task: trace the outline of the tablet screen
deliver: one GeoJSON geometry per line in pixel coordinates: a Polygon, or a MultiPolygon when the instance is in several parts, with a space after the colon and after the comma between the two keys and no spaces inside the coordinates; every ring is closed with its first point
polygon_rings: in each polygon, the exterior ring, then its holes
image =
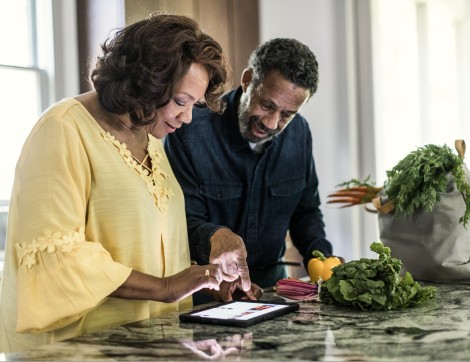
{"type": "Polygon", "coordinates": [[[284,314],[299,308],[298,303],[288,303],[259,301],[232,301],[234,302],[225,303],[180,315],[180,320],[186,322],[194,322],[231,325],[244,326],[249,325],[284,314]]]}
{"type": "Polygon", "coordinates": [[[224,305],[219,306],[215,308],[205,310],[197,313],[192,314],[198,316],[205,318],[230,319],[246,320],[254,318],[259,316],[265,314],[278,310],[284,309],[288,307],[288,305],[284,305],[264,303],[246,303],[239,301],[235,302],[224,305]]]}

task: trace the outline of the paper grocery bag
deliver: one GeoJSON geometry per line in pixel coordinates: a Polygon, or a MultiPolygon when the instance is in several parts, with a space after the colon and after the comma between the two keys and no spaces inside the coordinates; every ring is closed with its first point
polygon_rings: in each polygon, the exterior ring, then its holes
{"type": "MultiPolygon", "coordinates": [[[[448,183],[446,192],[440,194],[440,200],[434,207],[432,212],[422,211],[416,212],[410,216],[397,216],[393,210],[387,213],[378,212],[378,219],[380,238],[383,244],[391,248],[391,255],[403,262],[403,270],[409,271],[416,280],[444,283],[461,283],[470,284],[470,225],[466,228],[458,221],[465,211],[465,204],[461,194],[457,189],[452,175],[447,176],[448,183]]],[[[470,183],[470,173],[464,165],[467,179],[470,183]]]]}

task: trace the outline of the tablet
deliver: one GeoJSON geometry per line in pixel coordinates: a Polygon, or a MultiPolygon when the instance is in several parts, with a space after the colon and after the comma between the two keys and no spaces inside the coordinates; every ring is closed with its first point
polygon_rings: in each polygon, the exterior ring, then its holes
{"type": "Polygon", "coordinates": [[[180,314],[179,318],[181,322],[214,324],[244,327],[288,313],[299,309],[299,304],[295,302],[274,302],[258,300],[254,301],[250,300],[240,300],[220,304],[189,312],[180,314]]]}

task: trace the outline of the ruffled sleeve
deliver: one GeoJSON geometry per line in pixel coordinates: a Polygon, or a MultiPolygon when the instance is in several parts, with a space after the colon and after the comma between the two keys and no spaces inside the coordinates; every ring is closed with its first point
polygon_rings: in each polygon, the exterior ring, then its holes
{"type": "Polygon", "coordinates": [[[14,188],[10,206],[11,227],[9,243],[13,243],[16,250],[17,264],[17,322],[16,331],[34,333],[47,331],[65,326],[79,319],[88,312],[106,300],[107,296],[125,282],[132,269],[114,261],[110,254],[102,245],[100,240],[87,240],[87,205],[93,180],[93,171],[90,167],[86,146],[79,131],[59,115],[53,113],[53,117],[40,120],[33,130],[25,144],[17,166],[14,188]]]}

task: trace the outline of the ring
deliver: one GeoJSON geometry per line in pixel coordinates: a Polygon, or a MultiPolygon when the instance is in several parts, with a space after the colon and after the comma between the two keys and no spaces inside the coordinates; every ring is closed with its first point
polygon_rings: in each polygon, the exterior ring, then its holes
{"type": "Polygon", "coordinates": [[[206,269],[205,272],[205,276],[210,276],[210,273],[208,269],[206,269]]]}

